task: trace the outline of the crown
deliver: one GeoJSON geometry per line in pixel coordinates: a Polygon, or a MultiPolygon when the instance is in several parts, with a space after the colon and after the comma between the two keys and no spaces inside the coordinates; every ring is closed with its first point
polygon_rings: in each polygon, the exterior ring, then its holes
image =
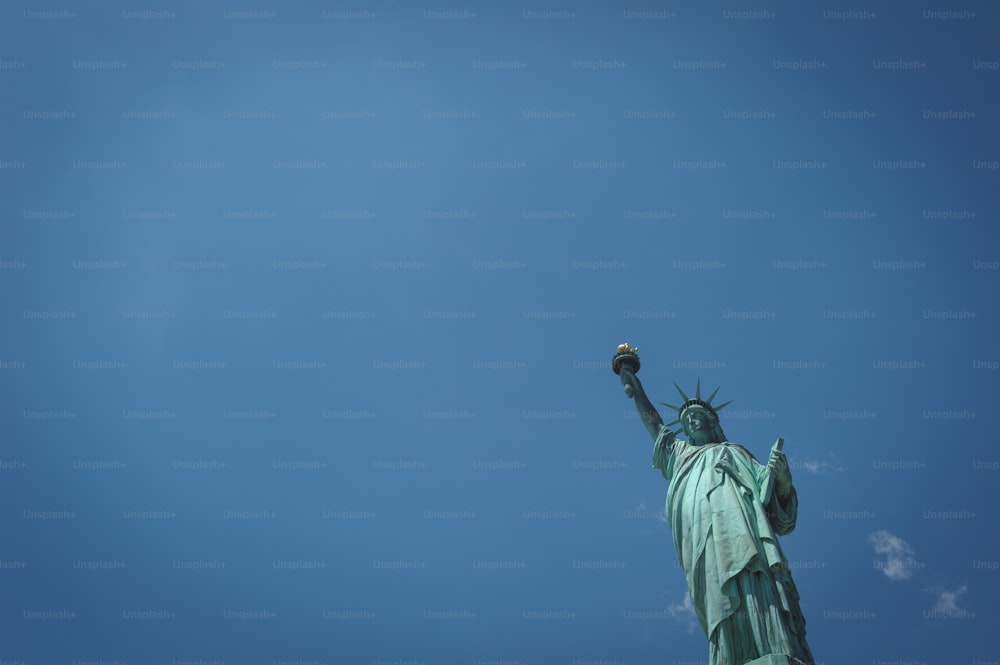
{"type": "Polygon", "coordinates": [[[674,383],[675,387],[685,401],[680,407],[662,402],[660,403],[677,411],[678,415],[677,419],[669,423],[667,427],[682,423],[684,412],[689,408],[696,406],[703,408],[709,412],[718,420],[718,416],[717,412],[732,402],[729,401],[714,407],[711,403],[720,388],[718,388],[705,400],[701,399],[700,382],[700,378],[697,383],[695,398],[689,398],[678,385],[674,383]]]}

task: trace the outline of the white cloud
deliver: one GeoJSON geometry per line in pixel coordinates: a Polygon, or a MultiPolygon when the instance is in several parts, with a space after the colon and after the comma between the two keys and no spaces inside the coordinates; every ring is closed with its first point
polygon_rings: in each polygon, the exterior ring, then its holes
{"type": "Polygon", "coordinates": [[[789,462],[793,469],[800,468],[807,472],[816,474],[830,472],[837,472],[845,470],[836,460],[829,461],[823,460],[801,459],[796,459],[789,462]]]}
{"type": "Polygon", "coordinates": [[[692,633],[700,626],[691,599],[690,594],[686,592],[682,603],[672,603],[667,607],[667,611],[670,617],[686,624],[688,633],[692,633]]]}
{"type": "Polygon", "coordinates": [[[954,590],[947,590],[940,587],[925,589],[925,592],[932,594],[934,601],[932,609],[924,612],[924,618],[939,619],[968,619],[975,618],[976,613],[959,606],[960,599],[968,590],[967,585],[957,586],[954,590]]]}
{"type": "Polygon", "coordinates": [[[957,601],[959,597],[967,591],[967,586],[964,585],[957,588],[953,591],[939,591],[936,603],[933,609],[934,612],[941,612],[954,613],[965,612],[957,606],[957,601]]]}
{"type": "Polygon", "coordinates": [[[654,512],[654,519],[670,526],[663,509],[659,507],[654,511],[650,510],[648,503],[645,499],[642,499],[634,509],[635,512],[639,513],[654,512]]]}
{"type": "Polygon", "coordinates": [[[885,530],[880,530],[869,535],[868,540],[877,554],[885,555],[885,562],[877,562],[876,566],[882,569],[886,576],[894,580],[906,580],[911,578],[913,574],[913,569],[920,567],[919,562],[915,559],[913,549],[905,540],[885,530]]]}

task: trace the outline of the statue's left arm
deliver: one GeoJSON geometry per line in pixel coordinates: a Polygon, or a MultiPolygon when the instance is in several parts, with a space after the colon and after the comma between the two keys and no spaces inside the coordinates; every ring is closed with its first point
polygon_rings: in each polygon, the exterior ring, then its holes
{"type": "Polygon", "coordinates": [[[779,438],[773,446],[766,466],[762,468],[761,487],[761,502],[764,506],[773,529],[779,535],[785,535],[794,529],[797,518],[797,494],[794,487],[787,459],[782,449],[783,439],[779,438]]]}

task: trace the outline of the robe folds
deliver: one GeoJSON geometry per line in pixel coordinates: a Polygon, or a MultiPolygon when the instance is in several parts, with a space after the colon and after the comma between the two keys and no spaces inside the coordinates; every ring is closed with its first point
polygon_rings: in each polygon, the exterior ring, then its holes
{"type": "Polygon", "coordinates": [[[761,662],[780,662],[771,658],[786,656],[786,662],[814,662],[805,640],[805,624],[788,564],[777,538],[793,531],[797,516],[797,497],[794,489],[781,500],[776,494],[771,469],[759,463],[745,447],[729,442],[696,445],[677,439],[669,428],[662,427],[654,445],[653,464],[669,482],[665,512],[671,530],[678,559],[685,573],[693,607],[710,644],[711,665],[742,665],[762,658],[761,662]]]}

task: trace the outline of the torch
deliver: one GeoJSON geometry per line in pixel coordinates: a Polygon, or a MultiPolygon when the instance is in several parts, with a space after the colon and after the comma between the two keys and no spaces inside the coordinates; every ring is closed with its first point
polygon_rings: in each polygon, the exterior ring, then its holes
{"type": "MultiPolygon", "coordinates": [[[[634,375],[640,370],[640,360],[637,354],[638,348],[629,346],[628,342],[618,345],[616,353],[612,360],[612,370],[621,377],[623,372],[634,375]]],[[[629,398],[633,398],[633,388],[627,383],[625,383],[625,390],[626,394],[629,398]]]]}

